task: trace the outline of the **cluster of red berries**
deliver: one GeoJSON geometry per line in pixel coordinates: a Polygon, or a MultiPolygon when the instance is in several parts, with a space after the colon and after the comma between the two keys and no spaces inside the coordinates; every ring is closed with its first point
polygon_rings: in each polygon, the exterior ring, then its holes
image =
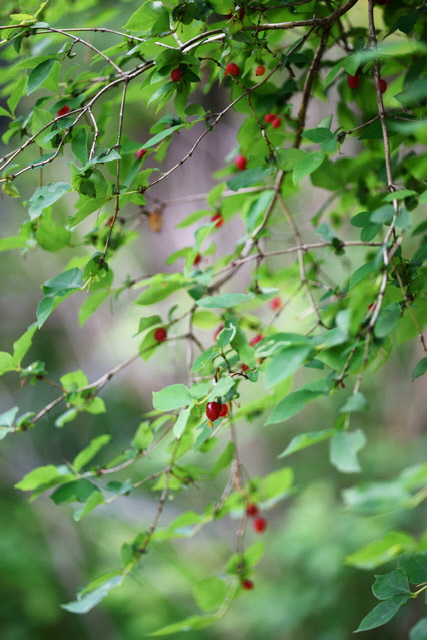
{"type": "Polygon", "coordinates": [[[263,533],[267,528],[267,520],[263,517],[259,515],[259,509],[257,505],[253,503],[249,503],[246,508],[246,514],[248,517],[253,518],[252,524],[253,528],[256,533],[263,533]]]}
{"type": "Polygon", "coordinates": [[[280,127],[282,123],[281,118],[275,114],[271,113],[267,113],[264,117],[264,121],[269,124],[271,124],[272,127],[276,129],[280,127]]]}
{"type": "Polygon", "coordinates": [[[228,406],[224,403],[220,404],[218,401],[208,402],[206,408],[206,415],[209,421],[214,421],[221,417],[226,417],[228,413],[228,406]]]}
{"type": "MultiPolygon", "coordinates": [[[[355,89],[359,86],[360,82],[360,76],[356,74],[357,75],[348,75],[347,78],[347,83],[350,89],[354,90],[355,89]]],[[[379,86],[381,94],[383,94],[387,89],[387,83],[382,77],[379,82],[379,86]]]]}

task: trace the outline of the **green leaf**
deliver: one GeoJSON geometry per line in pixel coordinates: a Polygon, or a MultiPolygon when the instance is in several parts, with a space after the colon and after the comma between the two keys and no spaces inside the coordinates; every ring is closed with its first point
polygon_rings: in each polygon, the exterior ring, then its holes
{"type": "Polygon", "coordinates": [[[49,297],[61,297],[72,291],[80,290],[83,283],[82,273],[80,269],[76,268],[72,268],[63,272],[51,279],[45,282],[44,283],[42,288],[45,295],[49,297]]]}
{"type": "Polygon", "coordinates": [[[374,584],[372,588],[373,594],[380,600],[385,600],[394,596],[405,594],[410,594],[408,578],[405,572],[401,569],[396,569],[384,575],[377,576],[374,584]]]}
{"type": "Polygon", "coordinates": [[[85,515],[91,511],[95,508],[100,504],[105,504],[103,493],[99,491],[94,491],[88,498],[83,506],[75,511],[73,515],[73,520],[78,521],[85,515]]]}
{"type": "Polygon", "coordinates": [[[391,619],[392,619],[402,605],[411,597],[407,595],[397,595],[382,602],[373,609],[362,621],[356,631],[357,632],[366,631],[381,626],[386,623],[391,619]]]}
{"type": "Polygon", "coordinates": [[[77,613],[81,614],[86,613],[94,607],[108,595],[110,591],[123,585],[124,577],[121,572],[115,571],[117,572],[111,572],[93,582],[77,595],[77,599],[76,601],[61,605],[62,608],[73,613],[77,613]]]}
{"type": "Polygon", "coordinates": [[[224,602],[228,590],[228,586],[220,577],[209,577],[193,585],[193,595],[196,602],[200,609],[207,612],[217,608],[224,602]]]}
{"type": "Polygon", "coordinates": [[[309,402],[322,395],[325,395],[328,391],[324,383],[318,388],[310,388],[308,385],[291,393],[282,400],[279,403],[273,410],[266,422],[266,425],[273,424],[287,420],[297,413],[309,402]]]}
{"type": "Polygon", "coordinates": [[[188,388],[181,384],[175,384],[166,387],[158,392],[153,392],[153,405],[155,409],[162,411],[169,411],[189,405],[193,406],[194,400],[188,388]]]}
{"type": "Polygon", "coordinates": [[[222,453],[216,461],[212,469],[211,473],[212,477],[216,476],[222,469],[229,467],[234,456],[235,452],[235,447],[234,442],[230,441],[222,453]]]}
{"type": "Polygon", "coordinates": [[[373,514],[377,514],[393,512],[399,509],[409,508],[411,497],[409,492],[405,490],[400,482],[378,482],[374,483],[369,483],[343,490],[343,496],[345,504],[356,513],[373,514]]]}
{"type": "Polygon", "coordinates": [[[199,355],[194,362],[192,367],[191,372],[194,373],[200,370],[218,354],[221,350],[216,346],[210,348],[199,355]]]}
{"type": "Polygon", "coordinates": [[[412,380],[414,380],[419,377],[423,375],[427,370],[427,357],[426,357],[424,358],[423,358],[418,362],[413,370],[412,375],[412,380]]]}
{"type": "Polygon", "coordinates": [[[190,416],[190,409],[185,409],[180,412],[179,416],[173,428],[173,433],[178,440],[182,435],[184,431],[190,416]]]}
{"type": "Polygon", "coordinates": [[[79,325],[83,326],[85,323],[102,303],[108,298],[110,294],[110,290],[99,290],[90,295],[87,296],[80,308],[78,318],[79,325]]]}
{"type": "Polygon", "coordinates": [[[144,143],[144,148],[148,149],[149,148],[156,145],[163,140],[168,137],[172,135],[176,131],[186,126],[186,123],[182,124],[176,125],[162,131],[157,134],[144,143]]]}
{"type": "Polygon", "coordinates": [[[330,459],[331,463],[340,471],[346,473],[355,473],[361,471],[360,465],[357,458],[357,453],[366,443],[366,437],[362,430],[359,429],[351,432],[347,431],[339,431],[334,434],[331,440],[330,459]]]}
{"type": "Polygon", "coordinates": [[[201,616],[193,615],[182,620],[176,623],[173,623],[161,628],[157,631],[146,635],[155,637],[160,636],[174,634],[181,631],[187,631],[200,629],[211,625],[216,622],[218,618],[214,615],[209,615],[201,616]]]}
{"type": "Polygon", "coordinates": [[[229,390],[235,385],[235,379],[232,377],[227,375],[223,375],[220,379],[214,386],[212,391],[209,396],[208,400],[211,401],[217,397],[221,397],[226,395],[229,390]]]}
{"type": "Polygon", "coordinates": [[[284,467],[269,474],[262,479],[260,483],[260,493],[263,498],[263,505],[269,507],[274,505],[280,499],[290,494],[292,488],[294,476],[293,471],[290,467],[284,467]]]}
{"type": "Polygon", "coordinates": [[[61,504],[73,502],[78,502],[85,503],[92,493],[99,490],[97,488],[92,482],[81,478],[62,484],[52,493],[51,498],[55,504],[61,504]]]}
{"type": "Polygon", "coordinates": [[[44,186],[38,188],[31,197],[28,202],[29,206],[29,214],[31,221],[37,218],[42,214],[43,210],[50,206],[59,200],[63,195],[71,190],[71,185],[61,182],[56,183],[49,183],[44,186]]]}
{"type": "Polygon", "coordinates": [[[335,431],[333,428],[328,430],[320,430],[306,433],[295,436],[287,447],[278,457],[281,458],[330,438],[334,435],[335,431]]]}
{"type": "Polygon", "coordinates": [[[312,351],[311,347],[303,345],[294,345],[282,351],[273,357],[266,370],[266,387],[271,387],[277,384],[294,373],[306,360],[310,355],[312,351]]]}
{"type": "Polygon", "coordinates": [[[66,481],[75,477],[66,466],[57,467],[52,465],[47,465],[36,468],[24,476],[25,477],[13,486],[18,489],[24,491],[29,491],[34,490],[44,485],[51,485],[66,481]]]}
{"type": "Polygon", "coordinates": [[[374,272],[374,266],[373,262],[368,262],[355,270],[350,278],[349,285],[349,291],[374,272]]]}
{"type": "Polygon", "coordinates": [[[376,337],[380,338],[384,337],[394,330],[398,324],[400,318],[401,308],[397,301],[389,304],[386,308],[381,311],[375,324],[374,331],[376,337]]]}
{"type": "Polygon", "coordinates": [[[6,352],[0,351],[0,376],[7,372],[11,371],[15,371],[17,368],[14,359],[12,355],[6,352]]]}
{"type": "Polygon", "coordinates": [[[165,299],[171,295],[171,294],[189,284],[189,281],[181,274],[177,273],[170,276],[163,274],[159,274],[151,278],[149,282],[144,284],[144,286],[148,285],[147,289],[135,300],[135,303],[141,305],[150,305],[165,299]]]}
{"type": "Polygon", "coordinates": [[[103,447],[111,440],[111,435],[105,434],[97,437],[91,440],[90,444],[77,455],[74,459],[72,464],[75,471],[79,472],[100,450],[103,447]]]}
{"type": "Polygon", "coordinates": [[[138,330],[137,332],[138,334],[151,327],[162,323],[162,318],[158,315],[152,315],[154,316],[144,317],[140,319],[139,324],[138,330]]]}
{"type": "Polygon", "coordinates": [[[234,191],[238,191],[239,189],[249,187],[253,185],[262,180],[271,174],[271,169],[265,169],[258,167],[259,168],[248,169],[241,172],[229,180],[226,183],[229,188],[234,191]]]}
{"type": "Polygon", "coordinates": [[[327,155],[322,151],[317,151],[307,155],[298,162],[293,171],[293,181],[296,186],[304,177],[305,177],[313,173],[317,169],[318,169],[325,159],[327,155]]]}
{"type": "Polygon", "coordinates": [[[255,295],[251,293],[228,293],[215,296],[207,296],[196,301],[196,304],[204,308],[227,308],[235,306],[244,302],[249,301],[254,299],[255,295]]]}
{"type": "Polygon", "coordinates": [[[340,413],[349,413],[366,410],[368,406],[365,396],[361,392],[357,392],[357,393],[350,396],[345,403],[340,409],[340,413]]]}
{"type": "Polygon", "coordinates": [[[373,569],[388,562],[405,551],[413,550],[416,543],[414,538],[406,533],[398,531],[390,531],[385,534],[383,539],[374,541],[344,558],[346,563],[362,569],[373,569]]]}
{"type": "Polygon", "coordinates": [[[42,62],[32,70],[28,78],[27,91],[27,95],[29,95],[39,88],[48,77],[51,71],[56,59],[55,58],[51,58],[42,62]]]}
{"type": "Polygon", "coordinates": [[[409,640],[427,640],[427,618],[422,618],[410,631],[409,636],[409,640]]]}
{"type": "Polygon", "coordinates": [[[138,31],[145,32],[150,31],[157,20],[159,16],[159,10],[153,7],[154,3],[149,0],[146,0],[130,17],[128,21],[123,28],[133,31],[138,31]]]}
{"type": "Polygon", "coordinates": [[[417,585],[427,583],[427,553],[418,553],[411,555],[402,557],[399,562],[399,568],[405,572],[410,582],[417,585]]]}

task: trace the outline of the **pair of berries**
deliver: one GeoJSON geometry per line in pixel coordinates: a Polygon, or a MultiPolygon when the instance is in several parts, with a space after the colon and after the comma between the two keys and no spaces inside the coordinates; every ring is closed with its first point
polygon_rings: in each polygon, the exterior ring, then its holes
{"type": "MultiPolygon", "coordinates": [[[[350,89],[354,90],[355,89],[359,86],[360,82],[360,76],[356,74],[357,75],[348,75],[347,78],[347,83],[350,89]]],[[[383,94],[387,89],[387,83],[382,77],[379,82],[379,86],[381,94],[383,94]]]]}
{"type": "Polygon", "coordinates": [[[249,503],[246,508],[246,515],[251,518],[253,518],[253,528],[256,533],[263,533],[267,528],[267,520],[263,517],[259,515],[259,510],[257,505],[253,503],[249,503]]]}
{"type": "Polygon", "coordinates": [[[228,408],[226,404],[221,404],[215,401],[208,403],[206,407],[206,415],[209,421],[214,421],[221,417],[226,417],[228,413],[228,408]]]}
{"type": "Polygon", "coordinates": [[[224,222],[224,219],[221,213],[218,212],[211,217],[211,222],[213,222],[215,223],[215,227],[218,228],[222,226],[224,222]]]}
{"type": "Polygon", "coordinates": [[[271,113],[267,113],[264,117],[264,121],[269,124],[274,128],[277,129],[281,126],[282,122],[280,117],[275,114],[271,113]]]}

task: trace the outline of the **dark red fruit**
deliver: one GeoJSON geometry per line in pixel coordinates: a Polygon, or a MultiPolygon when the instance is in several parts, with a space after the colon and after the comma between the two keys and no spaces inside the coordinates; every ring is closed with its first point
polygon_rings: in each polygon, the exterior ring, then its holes
{"type": "Polygon", "coordinates": [[[220,416],[220,406],[218,402],[214,401],[213,402],[209,402],[206,407],[206,415],[209,420],[213,421],[217,420],[220,416]]]}
{"type": "Polygon", "coordinates": [[[142,148],[136,152],[136,156],[139,160],[140,159],[146,155],[147,151],[146,149],[142,148]]]}
{"type": "Polygon", "coordinates": [[[228,406],[226,404],[222,404],[219,416],[222,417],[226,417],[228,413],[228,406]]]}
{"type": "Polygon", "coordinates": [[[223,217],[221,213],[217,213],[211,217],[211,222],[215,222],[215,227],[218,228],[222,226],[224,222],[224,221],[223,217]]]}
{"type": "Polygon", "coordinates": [[[264,65],[258,65],[255,71],[255,75],[257,76],[261,76],[265,74],[266,70],[266,69],[264,65]]]}
{"type": "Polygon", "coordinates": [[[348,75],[347,78],[347,83],[350,89],[352,89],[352,90],[358,87],[360,82],[360,77],[357,75],[348,75]]]}
{"type": "Polygon", "coordinates": [[[167,330],[162,327],[158,328],[157,328],[154,333],[154,339],[158,342],[162,342],[166,340],[167,338],[167,330]]]}
{"type": "Polygon", "coordinates": [[[171,80],[174,82],[178,82],[181,80],[183,73],[178,67],[171,72],[171,80]]]}
{"type": "Polygon", "coordinates": [[[250,342],[249,341],[250,346],[254,346],[263,340],[265,338],[260,334],[258,334],[252,338],[250,342]]]}
{"type": "Polygon", "coordinates": [[[201,262],[202,258],[201,254],[197,253],[193,261],[193,266],[196,266],[201,262]]]}
{"type": "Polygon", "coordinates": [[[241,367],[242,372],[245,372],[249,370],[250,368],[250,366],[246,364],[242,364],[241,367]]]}
{"type": "Polygon", "coordinates": [[[271,113],[267,113],[264,117],[264,121],[267,123],[272,123],[273,121],[277,116],[275,114],[271,113]]]}
{"type": "Polygon", "coordinates": [[[240,69],[238,65],[234,63],[230,63],[226,65],[225,74],[226,75],[238,76],[240,73],[240,69]]]}
{"type": "Polygon", "coordinates": [[[71,110],[71,108],[67,105],[65,105],[59,109],[56,113],[57,116],[62,116],[68,114],[71,110]]]}
{"type": "Polygon", "coordinates": [[[254,517],[258,515],[259,511],[259,510],[256,504],[251,503],[247,505],[246,510],[246,515],[249,517],[254,517]]]}
{"type": "Polygon", "coordinates": [[[258,533],[263,533],[267,528],[267,521],[264,517],[258,516],[260,517],[256,517],[253,521],[253,527],[255,532],[258,533]]]}
{"type": "Polygon", "coordinates": [[[238,155],[235,159],[235,164],[236,168],[240,171],[244,171],[246,169],[247,165],[247,161],[246,157],[242,155],[238,155]]]}
{"type": "Polygon", "coordinates": [[[386,91],[387,87],[388,86],[386,81],[382,78],[381,78],[379,82],[379,86],[381,94],[382,94],[386,91]]]}
{"type": "Polygon", "coordinates": [[[271,123],[273,128],[277,129],[278,128],[281,126],[282,122],[280,117],[275,117],[272,121],[271,123]]]}
{"type": "Polygon", "coordinates": [[[254,585],[255,586],[252,580],[248,579],[244,579],[241,584],[243,589],[247,590],[251,590],[254,589],[254,585]]]}

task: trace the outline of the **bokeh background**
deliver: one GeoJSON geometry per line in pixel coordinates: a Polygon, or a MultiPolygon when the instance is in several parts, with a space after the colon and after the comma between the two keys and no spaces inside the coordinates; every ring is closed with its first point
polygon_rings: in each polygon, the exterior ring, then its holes
{"type": "MultiPolygon", "coordinates": [[[[59,412],[53,411],[29,431],[0,441],[0,634],[2,640],[136,640],[165,625],[197,612],[190,584],[222,571],[234,550],[237,521],[225,518],[202,530],[195,538],[153,544],[136,574],[90,613],[79,617],[60,608],[60,604],[74,599],[77,588],[120,564],[120,546],[150,525],[156,506],[155,495],[144,489],[93,511],[80,522],[73,521],[73,506],[56,506],[45,493],[33,503],[13,486],[29,471],[38,465],[66,463],[97,434],[111,433],[111,452],[127,446],[145,412],[151,410],[151,392],[185,378],[182,350],[165,344],[148,363],[136,362],[113,379],[102,392],[109,411],[100,415],[84,414],[59,430],[54,424],[59,412]]],[[[425,461],[427,413],[424,378],[410,381],[410,373],[422,354],[416,342],[400,345],[382,368],[368,376],[363,386],[371,408],[354,422],[365,431],[369,444],[360,454],[362,474],[339,474],[328,462],[328,444],[320,444],[285,460],[294,470],[297,492],[268,513],[269,526],[264,538],[268,551],[254,574],[255,590],[243,593],[214,628],[179,633],[174,637],[192,640],[266,640],[347,640],[376,602],[371,593],[374,571],[363,571],[345,563],[350,553],[398,528],[420,537],[424,534],[426,512],[423,504],[412,510],[387,510],[379,515],[362,512],[345,504],[345,490],[364,481],[391,482],[404,467],[425,461]]],[[[139,236],[114,263],[117,282],[130,275],[174,271],[165,261],[172,252],[192,244],[194,227],[177,229],[175,224],[194,211],[205,206],[204,196],[216,183],[214,176],[233,152],[241,116],[235,114],[225,119],[212,135],[206,137],[196,156],[150,194],[154,205],[157,197],[166,204],[161,233],[152,232],[145,217],[135,221],[139,236]]],[[[84,292],[65,300],[37,334],[26,361],[43,360],[53,380],[69,371],[83,369],[92,381],[133,353],[140,311],[125,295],[101,308],[81,329],[78,324],[78,310],[84,298],[84,292]]],[[[26,251],[0,252],[0,350],[6,351],[35,319],[35,311],[41,297],[40,284],[63,269],[72,253],[46,253],[35,247],[26,251]]],[[[277,457],[293,436],[302,431],[328,428],[335,421],[337,405],[329,401],[316,401],[287,424],[264,427],[262,417],[239,426],[240,456],[252,477],[264,474],[284,465],[277,457]]],[[[18,405],[21,413],[35,405],[42,407],[56,396],[49,385],[21,385],[16,375],[9,373],[0,378],[0,413],[18,405]]],[[[198,510],[221,493],[225,478],[221,475],[212,483],[196,483],[167,504],[160,524],[166,524],[184,509],[198,510]]],[[[389,625],[364,634],[365,640],[402,640],[422,614],[423,604],[414,600],[389,625]]],[[[125,133],[128,139],[143,144],[157,115],[142,103],[132,103],[126,111],[125,133]]],[[[311,188],[297,205],[304,210],[301,226],[307,240],[316,239],[310,220],[330,192],[311,188]]],[[[0,201],[1,237],[13,236],[26,211],[5,195],[0,201]]],[[[241,222],[237,220],[216,232],[212,260],[220,253],[230,253],[241,232],[241,222]]],[[[169,167],[182,157],[200,130],[176,135],[160,168],[169,167]]],[[[118,17],[113,2],[103,2],[106,26],[120,27],[140,3],[123,1],[123,16],[118,17]]],[[[227,105],[227,91],[216,87],[198,98],[216,111],[227,105]]],[[[278,226],[269,248],[281,247],[287,240],[285,227],[278,226]]],[[[330,104],[321,104],[310,112],[314,122],[331,111],[330,104]]],[[[274,312],[267,305],[255,313],[263,324],[271,321],[274,312]]],[[[291,330],[299,314],[283,317],[281,329],[291,330]]],[[[72,213],[72,199],[59,204],[64,219],[72,213]]],[[[29,198],[35,188],[31,178],[20,183],[29,198]]],[[[249,275],[243,268],[236,286],[244,291],[249,275]]],[[[99,12],[98,3],[89,1],[85,19],[99,12]]],[[[92,216],[83,226],[81,233],[90,233],[96,223],[92,216]]],[[[58,165],[46,169],[46,179],[58,178],[58,165]]],[[[213,331],[200,332],[202,341],[209,346],[213,331]]],[[[352,264],[342,259],[343,277],[350,272],[352,264]]],[[[285,280],[278,285],[286,297],[290,284],[285,280]]],[[[145,464],[155,469],[157,453],[145,464]]],[[[68,169],[66,156],[62,161],[65,180],[68,169]]],[[[255,392],[266,393],[261,380],[255,392]]],[[[382,573],[393,567],[392,563],[375,572],[382,573]]],[[[7,127],[6,119],[0,116],[2,131],[7,127]]],[[[255,542],[255,536],[248,533],[248,542],[255,542]]],[[[366,7],[361,3],[360,21],[366,7]]],[[[271,263],[275,269],[287,264],[271,263]]],[[[166,305],[155,310],[164,314],[166,305]]]]}

